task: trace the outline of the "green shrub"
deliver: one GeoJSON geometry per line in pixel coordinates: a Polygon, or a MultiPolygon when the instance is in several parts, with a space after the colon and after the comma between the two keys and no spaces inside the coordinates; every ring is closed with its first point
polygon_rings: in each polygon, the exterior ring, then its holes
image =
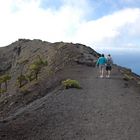
{"type": "Polygon", "coordinates": [[[48,66],[48,61],[46,60],[47,61],[43,61],[43,65],[46,66],[48,66]]]}
{"type": "Polygon", "coordinates": [[[35,79],[35,77],[34,73],[30,72],[30,73],[26,75],[27,78],[29,82],[30,82],[35,79]]]}
{"type": "Polygon", "coordinates": [[[38,79],[38,75],[41,70],[41,65],[38,63],[34,64],[31,64],[30,67],[31,73],[31,77],[33,73],[33,77],[35,77],[36,81],[38,79]]]}
{"type": "Polygon", "coordinates": [[[80,89],[81,88],[79,82],[76,80],[66,79],[68,80],[62,81],[62,85],[63,85],[65,89],[72,88],[76,88],[80,89]]]}
{"type": "Polygon", "coordinates": [[[5,89],[0,89],[0,93],[4,93],[8,90],[5,89]]]}
{"type": "Polygon", "coordinates": [[[8,82],[11,78],[12,77],[8,74],[4,74],[6,75],[2,75],[0,78],[0,90],[1,88],[1,84],[4,83],[5,83],[5,89],[7,92],[7,84],[8,82]]]}
{"type": "Polygon", "coordinates": [[[44,62],[40,56],[38,56],[38,60],[34,62],[34,64],[42,66],[47,66],[48,65],[48,61],[46,59],[44,62]]]}
{"type": "Polygon", "coordinates": [[[123,80],[128,81],[129,80],[133,80],[134,79],[133,76],[126,74],[124,74],[123,80]]]}
{"type": "Polygon", "coordinates": [[[20,88],[25,85],[26,82],[27,84],[27,79],[25,75],[21,74],[21,75],[17,77],[17,83],[19,87],[20,88]]]}
{"type": "MultiPolygon", "coordinates": [[[[39,59],[38,60],[31,64],[29,70],[30,68],[30,71],[31,75],[30,73],[31,78],[34,77],[35,77],[36,81],[38,79],[38,75],[42,68],[43,67],[48,65],[48,61],[46,60],[47,61],[43,61],[38,55],[39,59]]],[[[28,77],[29,79],[30,79],[30,77],[28,77]]],[[[30,81],[31,81],[32,80],[30,80],[30,81]]]]}
{"type": "Polygon", "coordinates": [[[137,84],[140,85],[140,81],[138,81],[137,84]]]}
{"type": "Polygon", "coordinates": [[[29,92],[30,94],[30,90],[26,87],[22,87],[21,89],[20,87],[20,92],[24,95],[28,94],[29,92]]]}

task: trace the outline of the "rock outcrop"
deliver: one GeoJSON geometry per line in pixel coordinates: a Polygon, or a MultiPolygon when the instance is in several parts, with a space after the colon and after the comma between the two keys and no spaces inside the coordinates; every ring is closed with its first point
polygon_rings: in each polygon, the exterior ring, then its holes
{"type": "MultiPolygon", "coordinates": [[[[0,95],[0,107],[1,109],[0,114],[0,118],[4,118],[14,112],[22,106],[24,106],[39,98],[40,98],[48,93],[56,87],[61,84],[61,81],[66,78],[67,74],[58,74],[70,66],[79,64],[91,66],[95,67],[95,63],[99,54],[89,47],[81,44],[77,44],[60,42],[52,43],[35,39],[36,40],[20,39],[6,47],[0,48],[0,70],[1,76],[7,74],[12,78],[8,82],[6,91],[2,90],[5,89],[3,82],[2,85],[2,89],[0,95]],[[30,66],[35,62],[40,60],[43,61],[47,61],[48,65],[42,68],[38,75],[38,80],[34,80],[30,81],[28,78],[30,74],[30,66]],[[18,86],[18,80],[21,75],[23,79],[21,87],[18,86]]],[[[69,74],[69,71],[65,72],[69,74]]]]}

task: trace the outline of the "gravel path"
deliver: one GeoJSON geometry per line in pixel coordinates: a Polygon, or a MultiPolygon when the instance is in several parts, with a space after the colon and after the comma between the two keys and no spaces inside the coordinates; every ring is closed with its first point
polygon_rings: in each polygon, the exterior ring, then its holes
{"type": "Polygon", "coordinates": [[[79,80],[83,89],[72,89],[64,90],[59,88],[50,93],[44,97],[35,101],[26,107],[19,110],[14,115],[10,117],[5,121],[0,123],[0,139],[3,140],[140,140],[140,92],[140,88],[132,81],[124,81],[120,72],[119,72],[117,67],[113,67],[112,76],[110,79],[104,78],[98,78],[98,70],[94,68],[90,67],[82,66],[77,66],[70,70],[69,74],[71,78],[79,80]]]}

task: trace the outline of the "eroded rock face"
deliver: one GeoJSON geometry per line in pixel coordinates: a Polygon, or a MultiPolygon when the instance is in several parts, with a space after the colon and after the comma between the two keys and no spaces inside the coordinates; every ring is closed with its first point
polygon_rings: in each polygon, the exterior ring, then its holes
{"type": "Polygon", "coordinates": [[[90,66],[94,66],[98,55],[100,55],[94,51],[94,50],[81,44],[76,44],[60,42],[54,43],[44,42],[40,40],[19,39],[19,40],[6,47],[0,48],[0,71],[1,75],[4,73],[10,73],[12,79],[18,78],[16,76],[20,74],[22,72],[24,75],[28,70],[29,65],[35,61],[38,57],[39,56],[43,59],[48,61],[48,64],[50,68],[54,70],[58,70],[60,66],[60,68],[64,67],[64,65],[70,64],[76,62],[79,64],[84,64],[90,66]]]}
{"type": "MultiPolygon", "coordinates": [[[[11,77],[11,78],[8,82],[8,87],[6,92],[1,94],[0,97],[0,106],[2,109],[2,111],[6,110],[5,112],[11,113],[10,112],[11,108],[15,108],[13,110],[20,107],[20,106],[25,105],[43,96],[60,84],[60,81],[65,78],[67,74],[63,73],[64,74],[58,74],[68,67],[70,67],[77,64],[90,66],[94,67],[96,61],[99,54],[89,47],[86,46],[81,44],[77,44],[60,42],[52,43],[35,39],[36,40],[23,39],[19,39],[19,40],[13,43],[8,46],[0,48],[0,74],[3,75],[8,73],[11,77]],[[36,61],[40,59],[40,58],[44,61],[48,61],[48,66],[42,68],[40,72],[39,71],[38,81],[34,80],[30,82],[30,81],[26,80],[23,87],[19,88],[17,85],[17,80],[18,78],[22,73],[26,78],[28,74],[29,76],[30,70],[30,66],[36,61]]],[[[2,84],[2,88],[4,88],[4,84],[2,84]]]]}

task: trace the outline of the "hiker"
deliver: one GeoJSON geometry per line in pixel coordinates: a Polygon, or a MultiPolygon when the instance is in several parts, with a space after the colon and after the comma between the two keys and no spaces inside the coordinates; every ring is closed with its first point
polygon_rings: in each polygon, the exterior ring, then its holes
{"type": "Polygon", "coordinates": [[[105,65],[107,61],[107,60],[104,56],[104,54],[102,54],[98,59],[96,63],[96,66],[99,66],[100,76],[102,79],[104,75],[104,73],[105,65]]]}
{"type": "Polygon", "coordinates": [[[108,78],[109,78],[111,73],[113,61],[111,55],[109,53],[107,57],[106,68],[106,73],[107,71],[106,76],[108,78]]]}

